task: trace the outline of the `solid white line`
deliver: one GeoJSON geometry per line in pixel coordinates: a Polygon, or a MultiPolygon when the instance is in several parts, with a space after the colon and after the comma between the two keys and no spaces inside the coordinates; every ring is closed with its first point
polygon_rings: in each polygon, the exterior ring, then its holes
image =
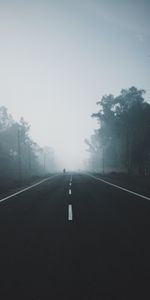
{"type": "Polygon", "coordinates": [[[19,191],[4,198],[0,199],[0,202],[2,202],[13,197],[26,191],[38,185],[40,185],[40,184],[53,178],[56,176],[58,176],[58,174],[55,175],[50,177],[49,177],[38,182],[30,186],[19,191]]]}
{"type": "Polygon", "coordinates": [[[96,177],[87,173],[84,173],[87,175],[97,180],[105,183],[119,189],[129,193],[135,195],[139,197],[150,201],[150,197],[145,196],[140,194],[127,189],[119,186],[115,184],[113,184],[102,179],[96,177]]]}
{"type": "Polygon", "coordinates": [[[71,189],[69,189],[69,195],[71,195],[71,189]]]}
{"type": "Polygon", "coordinates": [[[68,220],[71,221],[73,220],[72,205],[70,203],[68,206],[68,220]]]}

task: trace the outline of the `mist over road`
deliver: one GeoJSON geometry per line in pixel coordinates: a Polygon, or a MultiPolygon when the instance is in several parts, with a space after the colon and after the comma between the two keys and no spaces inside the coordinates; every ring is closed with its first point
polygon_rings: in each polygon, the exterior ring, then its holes
{"type": "Polygon", "coordinates": [[[150,295],[149,289],[150,271],[150,244],[149,240],[150,224],[150,201],[142,199],[137,196],[116,188],[103,182],[98,181],[85,174],[71,173],[64,175],[57,175],[31,188],[0,203],[0,299],[80,299],[84,300],[105,299],[149,299],[150,295]]]}

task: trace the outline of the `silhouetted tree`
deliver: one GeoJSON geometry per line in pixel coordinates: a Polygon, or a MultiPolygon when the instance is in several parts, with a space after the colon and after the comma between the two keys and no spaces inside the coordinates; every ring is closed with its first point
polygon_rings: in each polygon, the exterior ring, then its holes
{"type": "MultiPolygon", "coordinates": [[[[7,181],[8,179],[13,180],[25,180],[33,177],[46,174],[43,169],[43,163],[41,163],[39,153],[41,148],[31,139],[29,134],[30,130],[30,125],[22,117],[19,122],[16,122],[8,112],[6,107],[2,106],[0,109],[0,176],[1,182],[3,178],[3,180],[7,181]]],[[[55,168],[54,165],[54,152],[53,155],[51,154],[51,159],[53,162],[53,166],[51,165],[51,172],[53,172],[55,168]]],[[[50,152],[52,153],[52,148],[50,152]]],[[[50,164],[49,169],[50,171],[50,164]]]]}
{"type": "MultiPolygon", "coordinates": [[[[102,153],[98,155],[103,161],[103,170],[105,162],[105,167],[109,170],[121,170],[126,168],[129,174],[133,172],[141,174],[149,174],[149,166],[150,144],[150,105],[145,101],[143,96],[145,92],[144,90],[138,90],[135,86],[128,89],[122,89],[120,95],[116,97],[112,95],[104,95],[101,100],[97,102],[99,109],[97,113],[92,114],[92,117],[97,118],[100,126],[98,132],[93,136],[97,141],[98,148],[96,152],[102,153]]],[[[96,155],[95,158],[97,161],[96,155]]]]}

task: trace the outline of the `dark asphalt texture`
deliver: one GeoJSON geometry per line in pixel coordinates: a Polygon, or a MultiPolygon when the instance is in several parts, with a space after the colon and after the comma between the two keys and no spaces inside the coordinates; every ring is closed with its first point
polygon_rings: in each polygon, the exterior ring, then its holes
{"type": "Polygon", "coordinates": [[[73,173],[72,177],[71,196],[69,191],[70,174],[59,175],[31,189],[0,203],[0,300],[13,299],[42,300],[47,299],[74,300],[117,299],[121,300],[130,299],[150,299],[150,202],[89,177],[88,175],[73,173]],[[72,204],[73,212],[73,221],[68,221],[68,204],[72,204]]]}

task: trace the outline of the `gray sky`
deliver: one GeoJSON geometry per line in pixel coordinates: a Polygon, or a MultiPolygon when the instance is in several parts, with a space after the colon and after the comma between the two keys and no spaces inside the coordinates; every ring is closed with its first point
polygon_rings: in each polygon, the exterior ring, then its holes
{"type": "Polygon", "coordinates": [[[118,94],[122,88],[128,88],[133,85],[137,87],[147,89],[146,100],[150,100],[150,0],[140,0],[73,0],[40,0],[20,0],[16,1],[0,0],[0,87],[0,105],[6,105],[14,117],[18,119],[22,116],[31,124],[32,128],[31,132],[32,136],[41,146],[48,145],[52,146],[61,160],[63,165],[67,167],[79,167],[82,159],[87,155],[85,151],[84,138],[89,137],[96,125],[95,121],[89,116],[97,110],[96,102],[104,94],[118,94]]]}

